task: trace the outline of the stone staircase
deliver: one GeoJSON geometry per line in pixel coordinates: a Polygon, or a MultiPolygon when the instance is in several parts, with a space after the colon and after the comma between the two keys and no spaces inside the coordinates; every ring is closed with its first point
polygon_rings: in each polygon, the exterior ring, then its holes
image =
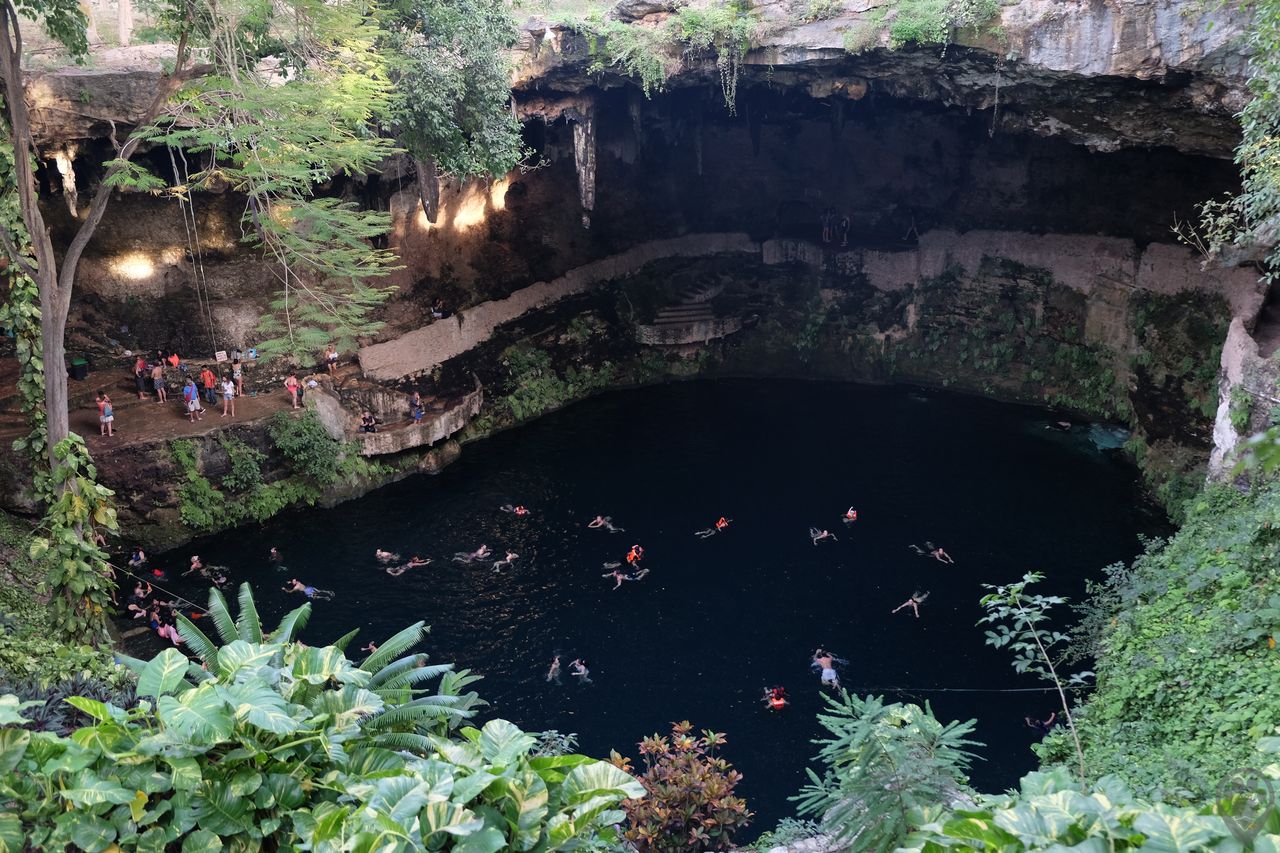
{"type": "Polygon", "coordinates": [[[684,289],[679,296],[680,301],[659,310],[651,324],[636,326],[636,338],[638,342],[649,345],[670,346],[699,343],[726,336],[742,328],[742,317],[717,318],[710,301],[723,292],[725,285],[720,282],[699,282],[684,289]]]}

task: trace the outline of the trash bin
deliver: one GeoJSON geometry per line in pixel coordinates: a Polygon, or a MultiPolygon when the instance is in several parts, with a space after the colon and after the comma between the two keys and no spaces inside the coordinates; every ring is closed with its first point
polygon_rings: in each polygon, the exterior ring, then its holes
{"type": "Polygon", "coordinates": [[[69,372],[70,377],[75,380],[86,380],[88,372],[88,364],[87,360],[81,357],[76,357],[71,360],[71,364],[69,372]]]}

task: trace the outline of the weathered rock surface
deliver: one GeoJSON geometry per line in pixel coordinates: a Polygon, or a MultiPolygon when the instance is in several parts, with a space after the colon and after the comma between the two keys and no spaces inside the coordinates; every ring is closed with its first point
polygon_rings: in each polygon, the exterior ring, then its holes
{"type": "MultiPolygon", "coordinates": [[[[1226,157],[1239,138],[1233,115],[1244,104],[1247,57],[1242,43],[1251,13],[1232,3],[1211,11],[1192,0],[1026,0],[1002,7],[998,22],[956,35],[961,46],[888,49],[893,0],[847,0],[832,17],[805,23],[797,17],[796,3],[775,0],[754,6],[759,22],[752,49],[743,62],[739,92],[749,103],[752,85],[804,90],[815,96],[859,100],[871,93],[993,112],[993,129],[1059,136],[1100,151],[1129,146],[1170,146],[1182,151],[1226,157]]],[[[617,68],[593,75],[588,69],[596,57],[584,38],[565,28],[536,18],[526,23],[519,47],[519,66],[514,83],[519,101],[532,100],[530,114],[548,115],[546,89],[570,94],[627,84],[617,68]]],[[[669,87],[705,86],[719,75],[713,56],[682,57],[678,47],[672,50],[669,67],[679,68],[668,82],[669,87]]]]}

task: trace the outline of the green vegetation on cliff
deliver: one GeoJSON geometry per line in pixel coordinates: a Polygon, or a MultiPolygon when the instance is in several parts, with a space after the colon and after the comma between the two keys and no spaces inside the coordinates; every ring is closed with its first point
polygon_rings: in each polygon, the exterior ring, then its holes
{"type": "MultiPolygon", "coordinates": [[[[1249,764],[1255,743],[1280,725],[1280,654],[1275,647],[1280,628],[1280,487],[1270,486],[1246,496],[1229,487],[1210,487],[1194,500],[1182,528],[1167,542],[1155,542],[1131,567],[1113,566],[1086,613],[1091,645],[1080,651],[1096,657],[1097,688],[1079,710],[1077,721],[1091,775],[1115,774],[1140,794],[1173,802],[1203,802],[1233,769],[1249,764]]],[[[1050,762],[1071,760],[1070,744],[1057,733],[1041,746],[1041,756],[1050,762]]]]}

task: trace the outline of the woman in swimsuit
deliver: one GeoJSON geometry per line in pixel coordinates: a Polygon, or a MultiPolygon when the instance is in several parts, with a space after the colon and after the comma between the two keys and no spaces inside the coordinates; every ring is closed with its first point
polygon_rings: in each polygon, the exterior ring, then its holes
{"type": "Polygon", "coordinates": [[[586,665],[584,659],[575,659],[570,665],[571,674],[579,679],[581,684],[587,684],[592,683],[589,677],[589,670],[586,665]]]}
{"type": "Polygon", "coordinates": [[[912,593],[911,597],[890,612],[895,614],[905,608],[910,607],[916,618],[919,619],[919,605],[925,601],[930,594],[927,590],[923,594],[917,591],[912,593]]]}

